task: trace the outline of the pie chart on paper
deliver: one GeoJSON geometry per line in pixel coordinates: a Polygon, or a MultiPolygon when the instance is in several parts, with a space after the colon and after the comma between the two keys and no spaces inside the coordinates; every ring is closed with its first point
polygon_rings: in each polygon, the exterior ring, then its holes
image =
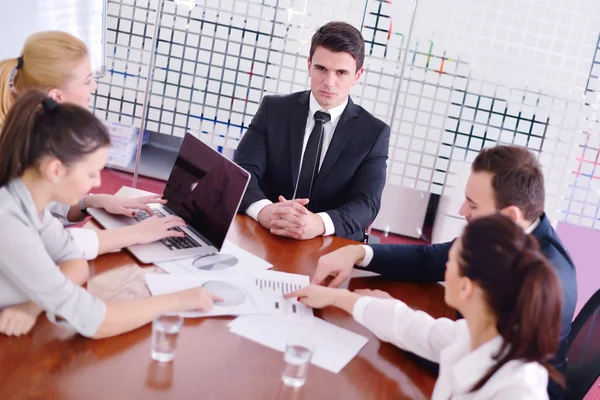
{"type": "Polygon", "coordinates": [[[216,255],[205,256],[197,258],[193,263],[194,267],[204,271],[218,271],[227,269],[233,267],[238,264],[238,259],[234,256],[227,254],[214,254],[216,255]]]}
{"type": "Polygon", "coordinates": [[[229,307],[242,305],[246,300],[246,296],[241,288],[231,283],[223,281],[214,280],[203,283],[202,287],[211,293],[224,299],[223,301],[214,303],[215,306],[229,307]]]}

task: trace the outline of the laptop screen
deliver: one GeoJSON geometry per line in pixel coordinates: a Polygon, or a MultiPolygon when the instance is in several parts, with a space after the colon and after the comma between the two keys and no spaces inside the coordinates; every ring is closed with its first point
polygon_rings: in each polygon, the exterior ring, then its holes
{"type": "Polygon", "coordinates": [[[210,244],[220,250],[222,246],[230,226],[235,216],[249,180],[249,174],[240,167],[217,152],[194,136],[188,133],[185,137],[164,191],[163,197],[168,201],[166,207],[182,218],[210,244]]]}

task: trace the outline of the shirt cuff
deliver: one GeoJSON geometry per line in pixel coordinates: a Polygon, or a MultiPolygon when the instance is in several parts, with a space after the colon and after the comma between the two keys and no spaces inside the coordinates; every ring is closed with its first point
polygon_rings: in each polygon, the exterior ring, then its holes
{"type": "Polygon", "coordinates": [[[325,232],[322,236],[329,236],[334,234],[335,232],[335,227],[331,218],[326,212],[322,212],[320,213],[316,214],[320,216],[323,221],[325,232]]]}
{"type": "Polygon", "coordinates": [[[364,313],[366,306],[376,299],[373,297],[363,296],[358,299],[353,308],[352,313],[353,317],[358,323],[363,324],[364,317],[364,313]]]}
{"type": "Polygon", "coordinates": [[[107,306],[105,302],[97,298],[92,297],[94,301],[93,304],[93,309],[89,310],[86,309],[81,318],[77,318],[77,322],[74,324],[54,313],[46,312],[46,316],[49,321],[55,325],[67,327],[75,330],[83,336],[90,338],[96,333],[106,318],[107,310],[107,306]]]}
{"type": "Polygon", "coordinates": [[[361,245],[365,251],[365,255],[363,259],[357,266],[362,267],[368,267],[368,266],[371,262],[373,258],[373,250],[370,246],[366,245],[361,245]]]}
{"type": "Polygon", "coordinates": [[[98,255],[99,249],[99,239],[97,234],[94,230],[90,229],[82,228],[70,228],[66,231],[68,231],[76,245],[83,253],[83,257],[87,260],[91,260],[95,259],[98,255]]]}
{"type": "Polygon", "coordinates": [[[263,208],[274,203],[267,199],[263,199],[253,203],[246,209],[246,214],[255,220],[258,221],[258,215],[263,208]]]}

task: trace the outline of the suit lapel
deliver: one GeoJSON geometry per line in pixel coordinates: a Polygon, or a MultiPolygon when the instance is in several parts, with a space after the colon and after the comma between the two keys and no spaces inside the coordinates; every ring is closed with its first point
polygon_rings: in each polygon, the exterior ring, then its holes
{"type": "Polygon", "coordinates": [[[305,133],[309,109],[309,91],[302,93],[292,108],[290,118],[290,155],[292,175],[292,192],[294,189],[298,178],[300,166],[300,161],[305,133]]]}
{"type": "Polygon", "coordinates": [[[357,124],[355,119],[358,115],[356,107],[349,97],[347,106],[341,116],[334,133],[318,175],[317,183],[324,178],[331,169],[339,157],[353,133],[357,124]]]}

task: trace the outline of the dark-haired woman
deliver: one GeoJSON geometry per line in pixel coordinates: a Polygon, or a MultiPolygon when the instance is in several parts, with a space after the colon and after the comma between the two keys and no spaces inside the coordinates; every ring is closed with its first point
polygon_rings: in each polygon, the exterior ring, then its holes
{"type": "Polygon", "coordinates": [[[200,287],[167,295],[138,300],[106,303],[92,295],[80,286],[88,279],[89,271],[83,253],[58,220],[50,215],[47,206],[53,202],[76,204],[84,193],[100,185],[100,173],[107,159],[110,142],[105,126],[86,109],[67,103],[58,104],[44,93],[30,90],[22,94],[8,113],[0,140],[0,256],[0,310],[0,332],[10,335],[19,335],[28,331],[42,309],[52,321],[70,326],[84,336],[98,338],[116,335],[134,329],[151,321],[157,314],[197,309],[204,310],[210,309],[215,298],[200,287]]]}
{"type": "Polygon", "coordinates": [[[562,381],[560,376],[547,362],[557,350],[560,333],[561,291],[557,275],[539,252],[537,241],[506,217],[498,214],[472,221],[453,245],[446,267],[446,303],[459,311],[465,318],[456,322],[445,318],[435,319],[423,312],[413,310],[399,300],[363,296],[344,290],[312,285],[285,296],[299,298],[301,302],[311,307],[320,308],[331,305],[344,309],[382,340],[390,342],[403,349],[440,364],[440,373],[434,389],[433,399],[547,399],[548,374],[558,382],[562,381]]]}

